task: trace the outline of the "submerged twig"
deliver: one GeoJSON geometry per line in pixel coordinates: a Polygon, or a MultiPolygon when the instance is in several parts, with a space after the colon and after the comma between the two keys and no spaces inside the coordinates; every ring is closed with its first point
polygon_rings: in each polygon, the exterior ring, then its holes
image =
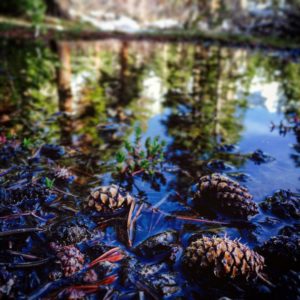
{"type": "Polygon", "coordinates": [[[102,286],[103,285],[107,285],[112,283],[117,279],[117,275],[111,275],[97,282],[91,284],[81,285],[76,285],[68,287],[67,289],[84,290],[82,291],[93,293],[91,292],[96,292],[98,288],[102,286]]]}
{"type": "Polygon", "coordinates": [[[199,223],[213,224],[222,225],[230,225],[230,223],[226,222],[219,221],[213,220],[203,219],[195,218],[188,216],[173,215],[173,214],[165,212],[161,210],[151,207],[153,212],[157,212],[162,214],[166,216],[181,220],[185,221],[189,221],[199,223]]]}
{"type": "Polygon", "coordinates": [[[13,235],[21,234],[26,233],[41,232],[46,230],[46,228],[42,228],[34,227],[32,228],[23,228],[11,230],[0,232],[0,237],[3,237],[13,235]]]}
{"type": "Polygon", "coordinates": [[[9,173],[17,167],[15,166],[14,166],[10,167],[10,168],[6,170],[1,173],[0,172],[0,177],[2,177],[9,173]]]}
{"type": "Polygon", "coordinates": [[[6,263],[0,262],[0,266],[5,266],[9,268],[24,268],[35,267],[40,266],[48,262],[51,258],[45,258],[40,260],[31,262],[17,263],[6,263]]]}
{"type": "Polygon", "coordinates": [[[41,258],[34,255],[28,254],[23,253],[21,252],[10,250],[6,250],[6,254],[7,253],[12,255],[21,256],[28,259],[34,260],[41,259],[41,258]]]}
{"type": "Polygon", "coordinates": [[[24,216],[32,216],[36,218],[41,220],[42,221],[46,222],[47,220],[37,215],[35,211],[31,212],[30,211],[28,212],[24,212],[8,215],[2,216],[1,215],[0,220],[8,220],[18,218],[24,216]]]}
{"type": "Polygon", "coordinates": [[[257,277],[258,275],[258,279],[259,278],[265,283],[270,286],[270,287],[275,288],[276,286],[262,275],[263,274],[258,273],[257,277]]]}
{"type": "Polygon", "coordinates": [[[23,212],[21,213],[12,214],[10,215],[0,216],[0,220],[6,220],[18,218],[24,216],[28,216],[32,214],[31,212],[23,212]]]}
{"type": "Polygon", "coordinates": [[[91,268],[95,266],[97,264],[106,261],[111,262],[115,262],[119,261],[124,258],[124,255],[118,251],[121,249],[119,247],[115,247],[106,252],[97,258],[87,265],[87,268],[91,268]]]}
{"type": "Polygon", "coordinates": [[[69,196],[76,197],[80,197],[77,195],[75,195],[71,193],[67,192],[64,191],[56,187],[52,187],[51,190],[61,193],[62,193],[69,196]]]}

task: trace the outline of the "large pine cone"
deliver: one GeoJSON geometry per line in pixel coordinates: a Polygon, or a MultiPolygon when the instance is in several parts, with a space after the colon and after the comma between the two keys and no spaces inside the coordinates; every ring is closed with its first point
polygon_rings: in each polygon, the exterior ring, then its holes
{"type": "Polygon", "coordinates": [[[198,189],[194,196],[194,200],[197,205],[202,205],[208,207],[212,206],[217,209],[222,210],[226,213],[234,216],[243,217],[254,215],[258,213],[258,209],[256,203],[252,201],[253,197],[244,186],[243,188],[239,183],[219,174],[215,173],[214,174],[201,177],[198,182],[197,189],[198,189]]]}
{"type": "Polygon", "coordinates": [[[276,286],[276,288],[274,292],[274,299],[288,300],[295,299],[300,299],[300,272],[290,270],[288,271],[280,274],[279,279],[278,277],[274,283],[276,286]]]}
{"type": "Polygon", "coordinates": [[[264,243],[258,250],[262,254],[263,254],[266,260],[268,267],[275,267],[279,269],[288,269],[292,268],[300,271],[300,240],[299,236],[295,235],[289,236],[279,235],[274,237],[273,237],[264,243]]]}
{"type": "Polygon", "coordinates": [[[84,260],[84,256],[76,247],[72,245],[68,246],[62,246],[51,242],[50,247],[56,252],[56,256],[61,267],[63,273],[65,277],[71,276],[82,269],[83,268],[84,260]]]}
{"type": "Polygon", "coordinates": [[[215,276],[221,278],[221,277],[242,278],[256,277],[264,267],[264,258],[260,255],[237,240],[231,240],[225,237],[224,238],[216,237],[203,237],[191,243],[186,250],[184,260],[188,268],[196,270],[209,271],[213,272],[215,276]]]}
{"type": "Polygon", "coordinates": [[[85,200],[84,207],[90,210],[94,210],[98,212],[108,213],[115,212],[124,208],[129,207],[134,200],[134,198],[122,188],[116,185],[112,185],[108,186],[103,186],[96,190],[91,193],[89,197],[85,200]]]}

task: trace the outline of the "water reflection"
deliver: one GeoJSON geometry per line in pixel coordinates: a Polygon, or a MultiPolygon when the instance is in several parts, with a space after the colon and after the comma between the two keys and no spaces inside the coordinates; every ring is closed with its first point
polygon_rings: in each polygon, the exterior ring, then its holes
{"type": "MultiPolygon", "coordinates": [[[[80,201],[85,198],[91,188],[109,183],[120,183],[119,179],[111,173],[116,164],[116,152],[122,148],[124,140],[131,140],[135,125],[139,123],[144,130],[141,140],[158,135],[167,141],[167,164],[163,165],[163,173],[152,181],[140,175],[120,184],[125,187],[130,186],[134,195],[146,200],[158,210],[146,210],[138,220],[134,240],[135,245],[154,233],[172,229],[181,233],[184,245],[192,233],[226,233],[233,238],[238,237],[253,247],[278,232],[279,228],[289,223],[289,220],[276,220],[261,212],[243,226],[224,227],[205,225],[199,223],[187,224],[186,216],[218,217],[195,209],[190,203],[190,190],[197,176],[215,171],[221,172],[236,178],[248,187],[257,203],[278,189],[289,189],[294,192],[299,185],[299,134],[300,64],[291,60],[273,56],[269,53],[256,52],[217,45],[187,44],[182,43],[172,44],[108,40],[92,42],[56,42],[49,45],[32,42],[23,43],[3,41],[0,50],[1,63],[0,100],[0,125],[5,134],[14,134],[21,138],[26,137],[39,143],[48,142],[66,145],[66,155],[59,162],[63,168],[69,168],[76,177],[74,184],[70,186],[70,192],[79,197],[63,199],[72,208],[80,208],[80,201]],[[256,165],[252,154],[255,150],[256,155],[267,153],[271,158],[256,165]],[[283,136],[283,130],[279,124],[285,124],[288,128],[283,136]],[[269,127],[272,121],[275,125],[272,132],[269,127]]],[[[119,221],[113,230],[113,222],[103,229],[103,242],[129,244],[123,229],[127,226],[119,221]]],[[[47,170],[55,166],[56,162],[46,160],[47,170]]]]}
{"type": "MultiPolygon", "coordinates": [[[[227,48],[219,46],[184,44],[171,44],[107,40],[91,42],[55,42],[50,45],[27,42],[21,48],[18,42],[2,41],[1,55],[2,65],[0,93],[1,97],[1,120],[11,133],[26,135],[39,132],[42,139],[60,141],[65,144],[89,147],[100,147],[111,155],[132,132],[132,125],[139,121],[145,129],[149,119],[163,113],[163,123],[168,136],[171,141],[168,146],[168,157],[181,168],[187,166],[195,176],[205,160],[218,158],[215,149],[218,144],[237,144],[243,136],[245,114],[248,108],[264,105],[271,114],[280,110],[287,114],[300,112],[298,102],[300,91],[297,83],[300,76],[299,64],[285,58],[281,59],[260,53],[251,52],[246,49],[227,48]],[[56,122],[46,124],[43,120],[58,110],[62,113],[56,122]]],[[[238,167],[244,164],[244,160],[231,157],[229,162],[238,167]]]]}

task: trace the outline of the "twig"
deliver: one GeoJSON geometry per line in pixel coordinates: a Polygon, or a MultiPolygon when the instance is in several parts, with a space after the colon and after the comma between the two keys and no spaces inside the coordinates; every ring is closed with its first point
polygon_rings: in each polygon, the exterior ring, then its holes
{"type": "Polygon", "coordinates": [[[80,211],[78,210],[77,210],[71,207],[64,205],[62,205],[61,208],[66,209],[64,210],[70,211],[74,213],[78,213],[80,211]]]}
{"type": "Polygon", "coordinates": [[[35,211],[34,211],[30,213],[32,216],[44,222],[48,221],[46,220],[48,219],[45,219],[37,215],[35,211]]]}
{"type": "Polygon", "coordinates": [[[12,255],[21,256],[25,258],[33,260],[40,259],[41,259],[41,258],[34,255],[28,254],[26,254],[21,252],[10,250],[6,250],[6,254],[7,253],[12,255]]]}
{"type": "Polygon", "coordinates": [[[263,274],[258,273],[258,278],[259,278],[264,282],[270,286],[270,287],[274,288],[277,287],[262,275],[263,274]]]}
{"type": "Polygon", "coordinates": [[[41,232],[47,230],[44,228],[38,228],[32,227],[34,228],[24,228],[11,230],[0,232],[0,237],[3,237],[13,235],[21,234],[26,233],[41,232]]]}
{"type": "Polygon", "coordinates": [[[194,222],[199,223],[213,224],[222,225],[230,225],[230,223],[223,222],[219,221],[203,219],[195,218],[187,216],[172,215],[171,213],[168,213],[158,209],[152,207],[152,209],[154,212],[158,212],[166,216],[168,216],[177,219],[181,220],[194,222]]]}
{"type": "Polygon", "coordinates": [[[144,206],[144,202],[139,208],[135,216],[132,220],[129,227],[128,236],[128,243],[129,247],[132,247],[133,233],[134,226],[144,206]]]}
{"type": "Polygon", "coordinates": [[[214,224],[225,225],[229,225],[229,223],[219,221],[203,219],[194,218],[186,216],[180,216],[176,215],[174,216],[176,219],[190,221],[201,223],[214,224]]]}
{"type": "Polygon", "coordinates": [[[9,268],[24,268],[35,267],[40,266],[46,263],[50,260],[50,258],[47,258],[37,261],[21,263],[6,263],[0,262],[0,266],[5,266],[9,268]]]}
{"type": "Polygon", "coordinates": [[[128,214],[127,223],[127,229],[128,243],[131,248],[132,244],[131,246],[130,236],[130,231],[131,225],[132,219],[131,221],[133,212],[135,206],[135,202],[133,201],[131,204],[130,209],[128,214]]]}
{"type": "Polygon", "coordinates": [[[4,176],[10,172],[17,167],[15,166],[13,166],[3,172],[1,174],[0,172],[0,177],[4,176]]]}
{"type": "Polygon", "coordinates": [[[27,216],[33,214],[30,212],[25,212],[21,213],[18,213],[9,215],[1,216],[0,219],[6,220],[11,219],[17,218],[23,216],[27,216]]]}
{"type": "Polygon", "coordinates": [[[137,212],[132,222],[132,224],[136,222],[138,217],[139,217],[140,214],[145,204],[146,203],[142,203],[140,206],[140,207],[137,212]]]}
{"type": "Polygon", "coordinates": [[[91,174],[86,172],[73,167],[70,167],[70,170],[72,170],[76,172],[80,173],[84,175],[93,178],[91,177],[95,177],[95,176],[91,174]]]}
{"type": "Polygon", "coordinates": [[[141,170],[138,170],[134,172],[133,172],[130,174],[132,177],[141,173],[145,171],[144,169],[139,169],[141,170]]]}
{"type": "Polygon", "coordinates": [[[116,221],[120,220],[118,221],[122,221],[125,219],[123,218],[119,218],[121,217],[117,218],[112,218],[102,221],[98,223],[96,223],[100,226],[104,224],[116,221]]]}
{"type": "Polygon", "coordinates": [[[168,198],[171,193],[170,191],[169,194],[168,192],[166,196],[165,196],[158,202],[154,205],[151,207],[156,208],[157,208],[163,204],[168,198]]]}
{"type": "Polygon", "coordinates": [[[149,233],[157,226],[161,219],[163,215],[164,214],[160,214],[157,219],[155,223],[153,224],[155,225],[151,224],[151,227],[149,229],[149,233]]]}
{"type": "Polygon", "coordinates": [[[71,193],[69,193],[59,189],[60,188],[54,187],[52,188],[51,189],[51,190],[62,193],[66,195],[68,195],[74,197],[80,197],[77,195],[75,195],[71,193]]]}
{"type": "Polygon", "coordinates": [[[116,262],[124,258],[124,255],[119,251],[120,249],[119,247],[115,247],[106,252],[97,258],[87,265],[87,269],[90,268],[94,267],[96,264],[107,261],[110,262],[116,262]]]}
{"type": "Polygon", "coordinates": [[[105,278],[104,279],[94,283],[85,285],[77,285],[71,286],[68,288],[79,290],[88,290],[86,291],[93,290],[97,290],[100,286],[105,285],[107,285],[113,283],[117,278],[117,276],[116,275],[112,275],[105,278]]]}

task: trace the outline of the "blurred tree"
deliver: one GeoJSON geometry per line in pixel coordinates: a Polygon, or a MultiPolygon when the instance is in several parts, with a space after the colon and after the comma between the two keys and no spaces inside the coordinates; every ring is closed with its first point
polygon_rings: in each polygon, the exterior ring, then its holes
{"type": "Polygon", "coordinates": [[[8,1],[0,1],[0,14],[6,14],[14,16],[23,16],[29,19],[32,23],[36,30],[37,35],[43,23],[46,11],[46,5],[44,1],[45,0],[10,0],[8,1]]]}
{"type": "MultiPolygon", "coordinates": [[[[201,168],[203,161],[214,157],[214,150],[218,143],[226,143],[230,144],[238,142],[242,128],[242,122],[244,106],[244,99],[236,99],[237,82],[236,80],[239,75],[239,65],[236,61],[243,59],[243,54],[236,50],[217,47],[207,47],[198,45],[194,48],[193,61],[189,74],[192,74],[192,78],[188,77],[184,82],[181,78],[181,84],[186,85],[185,89],[177,89],[175,94],[168,92],[166,98],[166,106],[172,105],[172,111],[165,123],[169,135],[173,137],[173,141],[168,150],[169,158],[180,165],[183,169],[188,165],[192,166],[192,172],[198,172],[201,168]]],[[[177,70],[181,70],[181,63],[179,59],[176,63],[177,70]]],[[[185,57],[185,61],[189,61],[191,57],[185,57]]],[[[234,161],[233,164],[240,164],[240,161],[234,161]]],[[[179,75],[172,73],[175,77],[179,75]]]]}

